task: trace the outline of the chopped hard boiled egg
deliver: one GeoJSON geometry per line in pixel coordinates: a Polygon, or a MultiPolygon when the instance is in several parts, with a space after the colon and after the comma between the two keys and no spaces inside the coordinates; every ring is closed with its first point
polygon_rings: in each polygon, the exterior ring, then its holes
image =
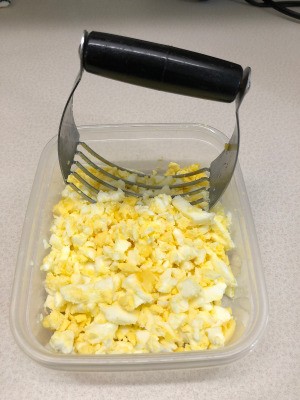
{"type": "Polygon", "coordinates": [[[57,351],[66,354],[71,353],[73,349],[74,336],[74,332],[70,330],[66,330],[62,332],[58,331],[54,332],[54,333],[51,338],[49,343],[52,348],[57,351]]]}
{"type": "MultiPolygon", "coordinates": [[[[45,288],[48,295],[44,303],[45,313],[42,323],[45,328],[53,331],[49,344],[54,351],[66,354],[104,354],[170,352],[213,349],[223,346],[232,337],[235,327],[235,322],[230,308],[221,305],[224,294],[233,296],[237,282],[231,270],[227,253],[234,245],[229,232],[231,217],[225,214],[221,206],[216,206],[214,212],[205,211],[199,206],[194,206],[183,197],[149,193],[143,197],[126,197],[122,189],[122,181],[117,181],[118,191],[99,191],[96,204],[90,204],[76,193],[67,185],[53,211],[54,217],[49,240],[44,240],[44,245],[48,252],[40,269],[46,274],[45,288]]],[[[153,174],[153,183],[168,186],[172,181],[171,175],[185,173],[199,169],[197,164],[183,169],[171,162],[165,178],[153,174]]],[[[121,171],[123,177],[136,183],[136,175],[121,171]]],[[[108,168],[108,172],[115,173],[114,168],[108,168]]],[[[191,180],[192,176],[183,179],[191,180]]]]}

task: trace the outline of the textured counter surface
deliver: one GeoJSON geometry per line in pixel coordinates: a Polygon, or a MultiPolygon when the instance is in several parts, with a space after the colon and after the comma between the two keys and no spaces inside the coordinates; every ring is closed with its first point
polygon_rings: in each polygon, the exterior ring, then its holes
{"type": "MultiPolygon", "coordinates": [[[[70,0],[22,1],[15,0],[11,6],[0,10],[0,172],[1,191],[0,204],[1,238],[0,243],[0,399],[7,399],[169,399],[286,399],[295,400],[299,398],[299,328],[299,220],[300,72],[300,24],[273,11],[254,8],[241,1],[212,0],[205,2],[177,0],[97,0],[74,1],[70,0]],[[270,312],[269,324],[264,337],[251,354],[232,365],[216,369],[138,373],[79,374],[47,370],[26,357],[15,343],[9,327],[9,308],[11,288],[21,232],[27,204],[39,156],[45,144],[56,134],[62,110],[78,70],[77,50],[83,29],[98,30],[130,36],[190,49],[251,66],[253,70],[251,91],[245,100],[241,113],[242,143],[240,161],[252,208],[262,255],[263,265],[269,294],[270,312]]],[[[76,99],[75,111],[78,124],[137,122],[205,122],[229,134],[233,126],[233,106],[212,103],[160,93],[85,75],[76,99]]]]}

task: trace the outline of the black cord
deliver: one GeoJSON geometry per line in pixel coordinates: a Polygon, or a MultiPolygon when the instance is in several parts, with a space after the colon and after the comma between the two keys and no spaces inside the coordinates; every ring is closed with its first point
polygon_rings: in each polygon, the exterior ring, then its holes
{"type": "Polygon", "coordinates": [[[255,1],[256,0],[244,0],[248,3],[254,6],[259,7],[270,7],[267,4],[255,1]]]}
{"type": "Polygon", "coordinates": [[[299,7],[300,5],[300,1],[276,1],[276,2],[272,0],[261,0],[264,2],[260,2],[255,0],[245,0],[245,1],[254,6],[259,7],[268,7],[273,8],[278,11],[290,17],[300,20],[300,13],[289,9],[291,7],[299,7]]]}

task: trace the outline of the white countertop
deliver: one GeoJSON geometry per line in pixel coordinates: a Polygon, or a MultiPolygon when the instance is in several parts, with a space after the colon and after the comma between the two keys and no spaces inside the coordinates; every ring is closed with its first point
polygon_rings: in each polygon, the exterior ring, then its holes
{"type": "MultiPolygon", "coordinates": [[[[26,1],[13,0],[12,6],[0,10],[0,144],[1,186],[0,214],[1,226],[0,255],[0,399],[7,399],[143,399],[275,399],[298,400],[300,391],[299,382],[300,369],[299,360],[299,231],[300,61],[300,24],[271,10],[254,8],[241,1],[210,0],[205,2],[181,0],[92,0],[79,1],[65,0],[26,1]],[[134,373],[101,373],[83,374],[48,370],[31,361],[16,345],[9,327],[9,308],[11,288],[21,232],[27,204],[40,153],[47,142],[57,133],[60,116],[78,70],[77,50],[83,29],[104,31],[168,44],[212,55],[253,67],[252,87],[241,109],[241,128],[242,138],[240,160],[252,208],[261,250],[270,303],[270,318],[266,333],[253,352],[234,364],[217,369],[134,373]]],[[[85,75],[76,100],[75,107],[77,123],[168,122],[204,122],[230,134],[233,126],[233,106],[206,102],[143,89],[85,75]]]]}

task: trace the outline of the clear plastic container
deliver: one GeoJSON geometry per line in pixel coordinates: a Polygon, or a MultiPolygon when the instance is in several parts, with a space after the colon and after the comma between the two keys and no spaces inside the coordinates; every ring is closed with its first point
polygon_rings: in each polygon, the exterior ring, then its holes
{"type": "MultiPolygon", "coordinates": [[[[223,365],[237,360],[252,350],[262,335],[267,322],[268,310],[267,296],[257,239],[241,170],[238,163],[231,183],[222,198],[222,202],[226,210],[232,212],[232,237],[237,247],[231,252],[232,267],[238,282],[235,298],[225,300],[232,308],[237,325],[233,338],[224,348],[213,350],[172,353],[121,355],[64,355],[53,352],[46,347],[51,335],[49,331],[42,327],[40,320],[46,295],[43,285],[44,276],[40,269],[41,262],[46,253],[43,244],[43,238],[49,238],[49,230],[52,219],[52,207],[59,199],[64,186],[57,157],[57,138],[55,137],[46,146],[41,155],[29,202],[23,229],[15,275],[11,304],[11,328],[17,342],[24,352],[40,364],[57,369],[89,371],[94,370],[106,371],[198,368],[223,365]]],[[[213,129],[204,125],[192,124],[152,124],[148,125],[89,126],[79,127],[81,139],[106,158],[121,165],[146,171],[159,167],[165,167],[169,161],[176,161],[183,165],[199,162],[206,167],[223,149],[228,137],[213,129]]]]}

